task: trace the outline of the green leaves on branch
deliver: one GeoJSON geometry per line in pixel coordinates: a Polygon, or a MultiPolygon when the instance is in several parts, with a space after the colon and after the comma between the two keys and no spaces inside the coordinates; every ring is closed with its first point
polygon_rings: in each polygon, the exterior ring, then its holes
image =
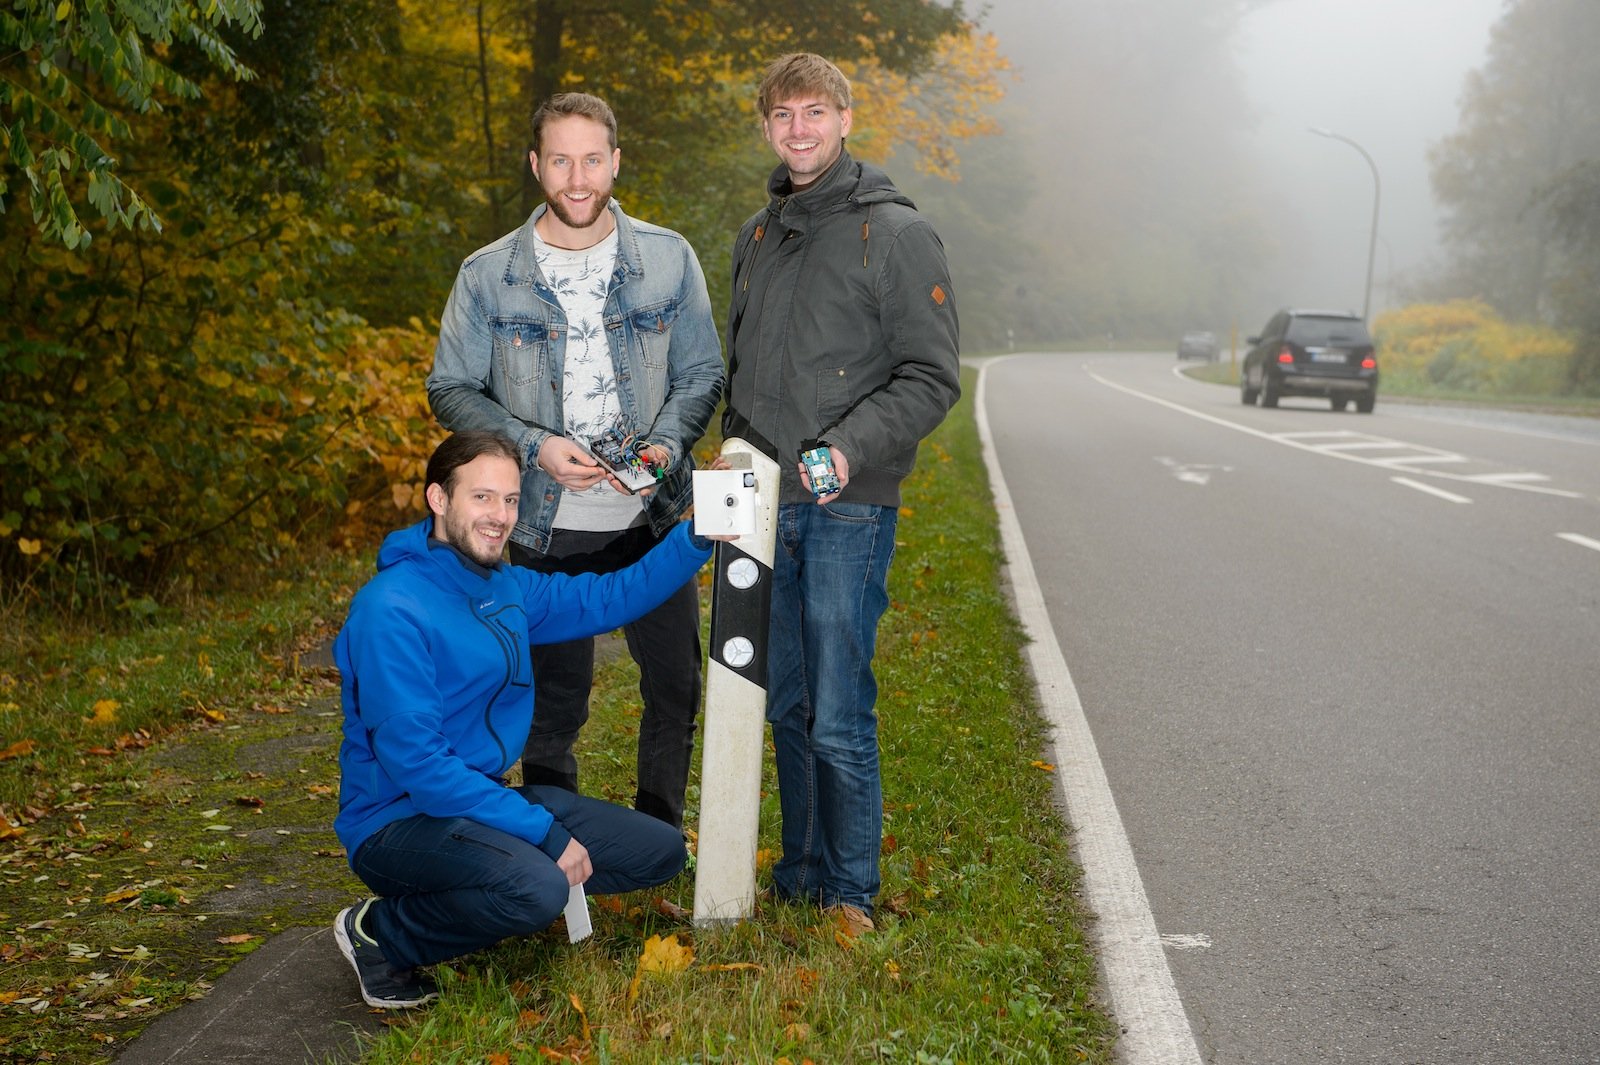
{"type": "Polygon", "coordinates": [[[200,87],[168,64],[167,56],[174,46],[195,48],[215,69],[239,81],[251,76],[219,33],[229,25],[255,36],[261,32],[259,0],[209,0],[203,10],[180,0],[17,0],[0,15],[0,120],[0,213],[25,190],[36,228],[74,250],[90,243],[76,194],[85,196],[95,213],[114,225],[160,229],[157,213],[113,172],[118,162],[107,146],[130,135],[124,112],[143,113],[162,110],[164,100],[196,98],[200,87]]]}

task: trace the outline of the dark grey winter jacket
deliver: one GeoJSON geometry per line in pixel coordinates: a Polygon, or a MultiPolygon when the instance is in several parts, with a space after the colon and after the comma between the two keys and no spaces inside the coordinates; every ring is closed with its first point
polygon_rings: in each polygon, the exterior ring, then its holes
{"type": "Polygon", "coordinates": [[[919,441],[931,432],[959,397],[958,321],[943,247],[930,224],[879,168],[857,162],[846,151],[815,183],[791,195],[787,168],[779,165],[769,181],[770,204],[744,224],[733,247],[733,295],[727,337],[730,383],[722,433],[742,437],[777,460],[783,472],[782,502],[810,501],[795,467],[801,441],[823,438],[846,455],[850,476],[842,500],[898,506],[900,481],[913,469],[919,441]]]}

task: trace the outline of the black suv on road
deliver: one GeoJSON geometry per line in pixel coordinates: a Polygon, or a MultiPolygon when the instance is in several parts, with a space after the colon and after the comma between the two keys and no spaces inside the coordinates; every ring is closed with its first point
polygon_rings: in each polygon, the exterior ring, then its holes
{"type": "Polygon", "coordinates": [[[1285,309],[1272,316],[1260,335],[1247,338],[1250,346],[1240,370],[1241,402],[1251,406],[1259,399],[1263,407],[1276,407],[1281,396],[1303,396],[1327,398],[1335,411],[1343,411],[1352,400],[1360,413],[1371,413],[1375,405],[1379,377],[1373,342],[1362,319],[1349,312],[1285,309]]]}

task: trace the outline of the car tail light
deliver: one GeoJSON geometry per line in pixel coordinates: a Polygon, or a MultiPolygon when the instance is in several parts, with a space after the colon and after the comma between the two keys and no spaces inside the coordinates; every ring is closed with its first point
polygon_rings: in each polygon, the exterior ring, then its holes
{"type": "Polygon", "coordinates": [[[1277,361],[1281,364],[1289,364],[1294,362],[1294,355],[1292,350],[1288,345],[1284,345],[1280,350],[1277,357],[1277,361]]]}
{"type": "Polygon", "coordinates": [[[1370,355],[1364,357],[1361,363],[1361,368],[1366,369],[1376,369],[1377,364],[1374,356],[1370,355]]]}

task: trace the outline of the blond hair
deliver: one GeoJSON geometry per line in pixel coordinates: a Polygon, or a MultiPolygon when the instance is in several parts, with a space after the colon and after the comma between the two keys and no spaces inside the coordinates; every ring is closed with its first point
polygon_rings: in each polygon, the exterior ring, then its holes
{"type": "Polygon", "coordinates": [[[553,95],[537,109],[532,119],[533,152],[542,155],[542,134],[545,126],[550,120],[574,116],[587,118],[605,127],[608,133],[609,148],[615,150],[618,144],[618,128],[614,112],[604,100],[590,94],[578,92],[568,92],[553,95]]]}
{"type": "Polygon", "coordinates": [[[819,94],[825,96],[841,111],[851,108],[851,89],[849,81],[837,66],[822,56],[812,53],[790,53],[773,61],[766,70],[758,91],[758,109],[762,117],[766,117],[777,103],[804,95],[819,94]]]}

